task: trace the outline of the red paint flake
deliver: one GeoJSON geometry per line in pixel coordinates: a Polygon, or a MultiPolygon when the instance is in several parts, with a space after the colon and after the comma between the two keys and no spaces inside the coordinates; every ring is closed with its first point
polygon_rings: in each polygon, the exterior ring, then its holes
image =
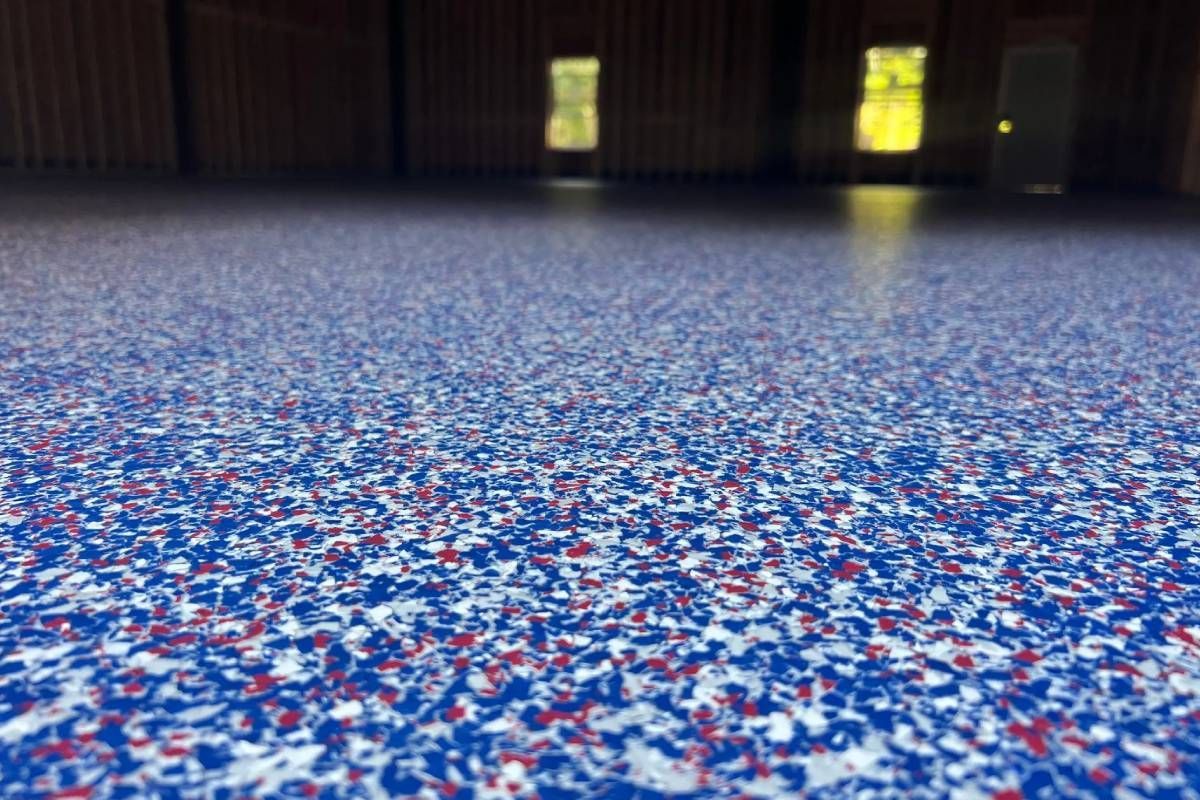
{"type": "Polygon", "coordinates": [[[1032,665],[1043,659],[1041,658],[1043,657],[1029,649],[1025,649],[1013,655],[1013,659],[1032,665]]]}
{"type": "Polygon", "coordinates": [[[540,726],[548,726],[557,721],[569,721],[578,724],[584,722],[595,703],[588,701],[579,711],[573,712],[568,712],[551,709],[547,709],[540,712],[536,715],[535,720],[540,726]]]}
{"type": "Polygon", "coordinates": [[[566,550],[566,555],[572,558],[582,558],[588,553],[592,546],[591,543],[585,541],[580,543],[577,545],[566,550]]]}
{"type": "Polygon", "coordinates": [[[286,711],[280,715],[278,722],[281,727],[288,728],[295,726],[299,722],[302,717],[302,713],[298,710],[293,709],[286,711]]]}
{"type": "Polygon", "coordinates": [[[60,758],[65,760],[69,760],[76,757],[76,750],[70,741],[66,740],[62,740],[55,743],[36,747],[31,751],[34,758],[43,758],[51,754],[56,755],[60,758]]]}
{"type": "Polygon", "coordinates": [[[445,719],[450,722],[453,722],[463,718],[466,714],[466,708],[461,706],[455,705],[446,711],[445,715],[445,719]]]}
{"type": "Polygon", "coordinates": [[[523,764],[528,769],[534,767],[538,762],[538,757],[534,755],[505,751],[500,754],[500,760],[502,764],[517,762],[523,764]]]}
{"type": "Polygon", "coordinates": [[[1164,636],[1176,638],[1188,644],[1196,646],[1200,646],[1200,641],[1198,641],[1183,627],[1181,626],[1173,630],[1166,632],[1164,636]]]}
{"type": "Polygon", "coordinates": [[[478,634],[470,633],[464,633],[453,636],[447,640],[447,645],[454,647],[468,647],[474,645],[478,634]]]}
{"type": "Polygon", "coordinates": [[[93,788],[89,786],[76,786],[55,791],[47,796],[56,800],[66,800],[69,798],[88,798],[92,796],[93,788]]]}
{"type": "Polygon", "coordinates": [[[1024,800],[1024,796],[1020,789],[1012,788],[1008,788],[994,793],[992,796],[992,800],[1024,800]]]}
{"type": "Polygon", "coordinates": [[[244,690],[246,694],[256,694],[266,691],[275,684],[281,682],[283,679],[274,677],[266,673],[260,673],[253,676],[254,683],[245,687],[244,690]]]}
{"type": "Polygon", "coordinates": [[[1044,757],[1048,754],[1048,749],[1044,740],[1040,734],[1035,730],[1024,726],[1016,722],[1012,722],[1006,729],[1009,734],[1022,740],[1037,757],[1044,757]]]}
{"type": "Polygon", "coordinates": [[[950,561],[943,561],[941,564],[941,568],[946,572],[952,574],[962,574],[962,566],[956,562],[950,561]]]}

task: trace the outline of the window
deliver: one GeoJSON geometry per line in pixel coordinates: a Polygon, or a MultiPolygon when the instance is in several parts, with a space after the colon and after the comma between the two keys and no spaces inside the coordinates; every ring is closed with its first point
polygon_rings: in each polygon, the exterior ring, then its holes
{"type": "Polygon", "coordinates": [[[552,58],[550,65],[550,112],[547,120],[546,133],[547,147],[553,150],[578,151],[594,150],[598,145],[599,123],[597,109],[598,83],[600,64],[597,57],[552,58]]]}
{"type": "Polygon", "coordinates": [[[862,151],[884,153],[897,153],[917,151],[921,140],[923,109],[923,83],[927,50],[920,46],[900,46],[896,47],[874,47],[867,50],[861,104],[859,108],[856,136],[856,147],[862,151]]]}

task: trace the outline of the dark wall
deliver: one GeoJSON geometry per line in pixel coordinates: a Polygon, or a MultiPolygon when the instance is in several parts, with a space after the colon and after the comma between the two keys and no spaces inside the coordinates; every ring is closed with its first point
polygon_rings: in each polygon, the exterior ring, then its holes
{"type": "Polygon", "coordinates": [[[609,71],[602,76],[599,108],[602,146],[598,159],[599,173],[619,177],[645,176],[752,175],[758,171],[763,157],[763,132],[767,126],[771,5],[765,0],[619,0],[601,3],[596,26],[597,52],[609,71]]]}
{"type": "Polygon", "coordinates": [[[176,166],[176,150],[163,0],[0,0],[0,164],[14,168],[110,171],[173,171],[176,166]]]}
{"type": "Polygon", "coordinates": [[[1181,163],[1188,133],[1190,101],[1195,89],[1200,48],[1200,3],[1193,0],[1097,0],[1087,41],[1082,110],[1079,120],[1074,178],[1075,185],[1087,188],[1182,188],[1181,163]]]}
{"type": "Polygon", "coordinates": [[[553,175],[564,171],[616,178],[767,177],[815,183],[891,181],[946,185],[985,185],[989,178],[997,89],[1006,45],[1073,41],[1081,54],[1072,174],[1076,188],[1200,190],[1200,3],[1195,0],[0,0],[0,166],[18,169],[194,171],[226,175],[316,171],[429,175],[553,175]],[[923,42],[929,47],[923,143],[916,154],[877,156],[855,152],[852,138],[864,49],[893,42],[923,42]],[[573,159],[544,148],[548,59],[585,52],[601,57],[599,150],[573,159]]]}
{"type": "Polygon", "coordinates": [[[544,77],[542,71],[549,48],[546,13],[551,3],[538,0],[496,0],[482,3],[465,0],[409,0],[401,5],[403,9],[406,168],[410,174],[533,174],[538,170],[542,152],[544,77]]]}
{"type": "Polygon", "coordinates": [[[614,177],[782,176],[815,183],[879,181],[976,186],[988,183],[999,85],[1005,46],[1055,42],[1074,42],[1081,53],[1072,172],[1074,185],[1087,188],[1183,189],[1183,169],[1194,164],[1191,110],[1197,76],[1200,3],[1191,0],[648,0],[407,0],[408,169],[415,174],[555,174],[563,166],[543,146],[547,60],[555,54],[596,53],[602,61],[600,90],[601,148],[584,164],[586,173],[614,177]],[[929,48],[923,144],[916,154],[880,156],[856,152],[853,137],[863,52],[875,43],[922,42],[929,48]]]}
{"type": "Polygon", "coordinates": [[[217,174],[253,174],[315,170],[388,171],[391,164],[390,115],[386,0],[0,0],[0,163],[18,168],[173,172],[179,168],[181,141],[185,166],[217,174]]]}
{"type": "MultiPolygon", "coordinates": [[[[1178,180],[1178,187],[1171,185],[1173,163],[1167,164],[1167,185],[1189,193],[1200,194],[1200,64],[1198,64],[1190,97],[1181,104],[1180,112],[1187,117],[1180,134],[1185,138],[1179,159],[1178,180]]],[[[1196,48],[1200,51],[1200,36],[1197,36],[1196,48]]]]}
{"type": "Polygon", "coordinates": [[[407,167],[414,174],[553,174],[559,170],[558,157],[544,148],[548,60],[557,55],[596,54],[602,63],[598,100],[601,148],[581,166],[584,173],[617,177],[710,174],[753,174],[759,167],[767,101],[770,3],[762,0],[409,0],[406,5],[407,122],[407,167]]]}
{"type": "Polygon", "coordinates": [[[192,158],[199,171],[226,174],[268,173],[328,170],[369,172],[389,170],[391,161],[387,7],[383,0],[187,0],[185,7],[186,74],[192,121],[192,158]]]}
{"type": "Polygon", "coordinates": [[[796,168],[802,179],[817,182],[896,181],[949,185],[984,185],[989,176],[997,94],[1005,46],[1068,41],[1080,47],[1075,144],[1072,160],[1073,185],[1080,188],[1182,189],[1181,172],[1188,146],[1191,101],[1196,85],[1200,3],[1189,0],[836,0],[810,0],[802,98],[794,129],[796,168]],[[928,48],[925,124],[921,149],[913,156],[872,156],[855,152],[852,139],[861,55],[865,48],[890,41],[926,42],[928,48]]]}

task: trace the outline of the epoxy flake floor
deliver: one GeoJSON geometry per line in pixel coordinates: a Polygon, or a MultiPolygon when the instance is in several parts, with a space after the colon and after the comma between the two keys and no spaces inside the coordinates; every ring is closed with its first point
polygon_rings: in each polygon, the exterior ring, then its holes
{"type": "Polygon", "coordinates": [[[5,192],[0,237],[0,797],[425,797],[429,798],[720,797],[1200,797],[1200,241],[1195,206],[1167,213],[1034,197],[964,210],[965,197],[868,188],[811,201],[629,200],[577,189],[471,199],[470,194],[293,192],[103,186],[5,192]]]}

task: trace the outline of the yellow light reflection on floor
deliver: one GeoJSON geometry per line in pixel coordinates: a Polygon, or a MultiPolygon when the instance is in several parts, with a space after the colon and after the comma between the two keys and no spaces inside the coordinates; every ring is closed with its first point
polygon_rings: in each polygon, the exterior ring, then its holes
{"type": "Polygon", "coordinates": [[[911,152],[919,148],[922,130],[923,106],[923,84],[927,51],[925,47],[906,46],[902,47],[874,47],[867,50],[862,99],[858,115],[856,145],[859,150],[873,152],[911,152]]]}
{"type": "Polygon", "coordinates": [[[547,119],[546,138],[547,146],[553,150],[584,151],[596,149],[598,143],[599,123],[597,109],[598,82],[600,67],[599,59],[594,57],[552,58],[550,66],[551,96],[551,111],[547,119]]]}

